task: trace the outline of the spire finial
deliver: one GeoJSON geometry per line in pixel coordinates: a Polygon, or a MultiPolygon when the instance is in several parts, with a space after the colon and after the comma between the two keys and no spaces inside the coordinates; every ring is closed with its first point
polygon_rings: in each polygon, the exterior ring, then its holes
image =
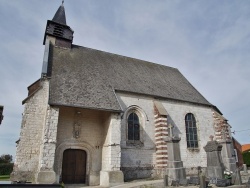
{"type": "Polygon", "coordinates": [[[64,4],[64,0],[62,0],[62,6],[64,4]]]}

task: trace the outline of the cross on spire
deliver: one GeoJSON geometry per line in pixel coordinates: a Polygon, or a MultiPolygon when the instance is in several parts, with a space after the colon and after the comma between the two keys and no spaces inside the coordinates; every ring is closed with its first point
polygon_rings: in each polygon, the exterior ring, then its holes
{"type": "Polygon", "coordinates": [[[64,4],[64,0],[62,0],[62,6],[64,4]]]}

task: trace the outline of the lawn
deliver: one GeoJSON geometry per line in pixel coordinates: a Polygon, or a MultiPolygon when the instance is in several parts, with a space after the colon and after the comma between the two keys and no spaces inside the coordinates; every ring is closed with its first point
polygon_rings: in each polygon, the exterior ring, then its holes
{"type": "Polygon", "coordinates": [[[8,181],[10,177],[9,175],[0,175],[0,181],[8,181]]]}

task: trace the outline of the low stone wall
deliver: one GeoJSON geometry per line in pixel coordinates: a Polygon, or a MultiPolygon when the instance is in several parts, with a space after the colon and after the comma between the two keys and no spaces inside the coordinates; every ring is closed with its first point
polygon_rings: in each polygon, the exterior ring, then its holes
{"type": "MultiPolygon", "coordinates": [[[[186,175],[189,176],[197,176],[198,174],[198,165],[197,167],[187,168],[186,169],[186,175]]],[[[202,172],[206,172],[206,167],[201,167],[202,172]]]]}
{"type": "Polygon", "coordinates": [[[250,177],[250,170],[248,170],[248,173],[244,173],[244,171],[242,171],[240,172],[242,181],[242,183],[247,183],[250,177]]]}
{"type": "Polygon", "coordinates": [[[123,172],[124,176],[124,181],[129,181],[138,179],[142,179],[151,178],[153,173],[153,167],[121,167],[121,171],[123,172]]]}

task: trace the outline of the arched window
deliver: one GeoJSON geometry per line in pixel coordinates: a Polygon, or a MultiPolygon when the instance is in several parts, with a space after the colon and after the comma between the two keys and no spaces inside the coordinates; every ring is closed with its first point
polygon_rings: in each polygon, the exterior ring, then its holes
{"type": "Polygon", "coordinates": [[[136,113],[132,112],[134,113],[131,113],[128,117],[128,140],[140,140],[140,126],[139,119],[136,113]]]}
{"type": "Polygon", "coordinates": [[[198,148],[198,137],[197,132],[196,121],[194,115],[192,113],[188,113],[185,117],[186,134],[187,142],[187,147],[190,148],[198,148]]]}

